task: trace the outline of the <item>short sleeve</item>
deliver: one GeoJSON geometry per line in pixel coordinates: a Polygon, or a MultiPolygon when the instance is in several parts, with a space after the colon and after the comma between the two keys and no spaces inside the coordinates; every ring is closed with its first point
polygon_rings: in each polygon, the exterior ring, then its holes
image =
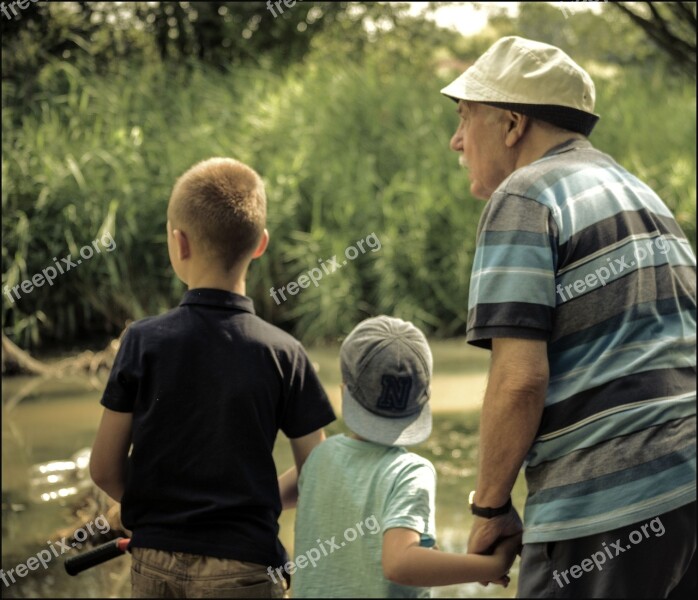
{"type": "Polygon", "coordinates": [[[139,374],[141,368],[139,346],[136,334],[133,327],[129,327],[123,336],[100,403],[108,409],[118,412],[133,412],[135,400],[137,396],[139,387],[139,374]]]}
{"type": "Polygon", "coordinates": [[[467,341],[473,345],[490,348],[492,338],[504,337],[547,340],[552,330],[554,309],[556,305],[555,290],[556,235],[557,229],[547,206],[531,199],[509,194],[494,194],[485,208],[478,229],[478,237],[471,278],[468,304],[467,341]]]}
{"type": "Polygon", "coordinates": [[[300,342],[294,353],[288,375],[288,386],[284,410],[281,419],[280,428],[288,438],[297,438],[309,434],[325,426],[335,420],[335,414],[326,393],[310,360],[300,342]]]}
{"type": "Polygon", "coordinates": [[[432,546],[435,542],[436,535],[435,520],[435,503],[436,475],[433,465],[427,461],[420,459],[414,455],[408,454],[413,460],[408,464],[403,466],[398,473],[385,505],[382,522],[382,533],[393,528],[405,528],[413,530],[420,534],[422,546],[432,546]]]}

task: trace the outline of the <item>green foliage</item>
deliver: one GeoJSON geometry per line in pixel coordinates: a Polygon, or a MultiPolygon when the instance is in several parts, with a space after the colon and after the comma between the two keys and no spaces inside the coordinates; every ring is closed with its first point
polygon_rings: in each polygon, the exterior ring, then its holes
{"type": "MultiPolygon", "coordinates": [[[[303,59],[315,37],[329,28],[360,50],[371,38],[365,34],[368,26],[402,27],[403,21],[409,26],[415,20],[403,15],[406,3],[336,2],[296,2],[289,7],[280,0],[273,0],[269,9],[266,2],[64,2],[31,4],[12,19],[1,18],[3,85],[13,85],[15,99],[32,96],[35,91],[35,77],[51,60],[60,59],[83,68],[88,66],[95,72],[107,71],[113,62],[126,59],[134,66],[159,62],[176,64],[189,63],[195,66],[201,63],[223,70],[244,65],[268,69],[278,69],[303,59]]],[[[422,25],[432,25],[418,18],[422,25]]]]}
{"type": "MultiPolygon", "coordinates": [[[[193,59],[181,64],[163,59],[144,40],[139,57],[101,62],[97,55],[85,53],[80,60],[42,57],[29,88],[19,81],[3,86],[3,284],[12,287],[97,238],[106,230],[114,236],[116,250],[98,255],[13,304],[3,297],[3,329],[24,347],[49,339],[68,340],[95,332],[119,333],[126,319],[159,313],[176,304],[184,288],[169,268],[165,239],[166,204],[175,179],[194,162],[216,155],[237,157],[259,170],[267,185],[271,242],[267,255],[252,264],[247,288],[261,316],[288,329],[306,341],[331,340],[349,331],[361,318],[383,312],[412,320],[434,336],[464,334],[469,279],[477,224],[483,204],[469,196],[467,176],[447,146],[457,122],[454,105],[437,91],[459,73],[437,64],[456,43],[456,35],[440,31],[424,20],[403,18],[399,27],[354,36],[356,22],[369,16],[367,7],[313,36],[304,59],[281,69],[242,62],[224,68],[193,59]],[[336,255],[341,263],[346,248],[372,233],[382,242],[379,252],[367,252],[278,306],[269,294],[336,255]]],[[[591,140],[652,186],[674,211],[695,247],[695,90],[689,82],[665,78],[660,66],[631,68],[585,60],[597,83],[597,110],[603,116],[591,140]]],[[[374,24],[390,17],[373,12],[374,24]]],[[[487,36],[469,40],[486,47],[487,36]]]]}

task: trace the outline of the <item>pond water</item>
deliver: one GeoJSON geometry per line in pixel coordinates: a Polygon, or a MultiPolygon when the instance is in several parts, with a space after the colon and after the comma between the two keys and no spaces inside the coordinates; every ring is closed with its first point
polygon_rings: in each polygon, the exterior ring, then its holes
{"type": "MultiPolygon", "coordinates": [[[[5,572],[50,546],[47,542],[56,531],[75,521],[70,497],[42,502],[28,484],[31,465],[68,458],[92,443],[101,411],[99,403],[100,391],[90,388],[85,380],[73,378],[43,384],[11,411],[4,411],[2,426],[2,567],[5,572]]],[[[456,412],[437,412],[434,416],[434,429],[429,441],[413,449],[433,462],[437,470],[437,542],[444,551],[465,552],[472,517],[467,509],[467,494],[474,485],[477,446],[478,410],[456,412]]],[[[78,552],[72,550],[50,561],[45,569],[40,566],[10,586],[0,583],[1,595],[8,598],[49,597],[130,597],[129,559],[125,556],[84,572],[76,577],[67,576],[63,567],[64,559],[78,552]]],[[[507,589],[497,586],[482,587],[477,583],[434,588],[433,597],[515,597],[518,570],[518,559],[510,573],[512,580],[507,589]]],[[[333,401],[337,405],[339,378],[336,347],[309,352],[333,401]]],[[[435,365],[434,385],[463,365],[461,353],[471,357],[461,344],[443,343],[434,347],[435,365]]],[[[293,464],[289,442],[280,434],[274,451],[278,468],[281,472],[293,464]]],[[[281,539],[292,557],[294,511],[287,511],[280,517],[281,539]]],[[[31,378],[17,377],[3,380],[3,403],[31,378]]],[[[520,476],[514,491],[514,502],[520,508],[523,504],[525,488],[520,476]]],[[[469,369],[481,372],[486,364],[486,352],[474,363],[466,361],[469,369]]],[[[327,428],[328,435],[347,431],[341,419],[327,428]]]]}

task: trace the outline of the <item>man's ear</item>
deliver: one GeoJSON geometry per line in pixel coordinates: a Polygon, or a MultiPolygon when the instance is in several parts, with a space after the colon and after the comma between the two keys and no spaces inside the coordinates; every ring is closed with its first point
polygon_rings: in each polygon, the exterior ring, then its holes
{"type": "Polygon", "coordinates": [[[191,254],[191,249],[187,234],[183,231],[175,228],[172,232],[175,242],[175,247],[177,254],[179,260],[184,260],[190,258],[191,254]]]}
{"type": "Polygon", "coordinates": [[[512,111],[507,111],[505,122],[506,129],[505,136],[505,145],[510,148],[516,145],[525,133],[530,121],[528,116],[512,111]]]}
{"type": "Polygon", "coordinates": [[[259,243],[257,247],[252,256],[252,259],[256,259],[262,256],[267,248],[270,236],[267,229],[265,228],[262,235],[259,243]]]}

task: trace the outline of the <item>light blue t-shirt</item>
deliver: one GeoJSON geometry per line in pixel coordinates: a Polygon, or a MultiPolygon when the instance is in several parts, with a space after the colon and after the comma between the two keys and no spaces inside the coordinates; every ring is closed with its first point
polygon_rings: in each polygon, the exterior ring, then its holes
{"type": "Polygon", "coordinates": [[[317,446],[304,464],[299,481],[299,499],[296,517],[294,559],[296,570],[292,574],[291,593],[296,598],[334,597],[415,598],[430,598],[430,588],[397,585],[384,578],[381,563],[383,533],[388,529],[399,527],[415,530],[421,535],[421,546],[432,547],[435,543],[435,469],[429,461],[401,447],[391,447],[337,435],[317,446]]]}

